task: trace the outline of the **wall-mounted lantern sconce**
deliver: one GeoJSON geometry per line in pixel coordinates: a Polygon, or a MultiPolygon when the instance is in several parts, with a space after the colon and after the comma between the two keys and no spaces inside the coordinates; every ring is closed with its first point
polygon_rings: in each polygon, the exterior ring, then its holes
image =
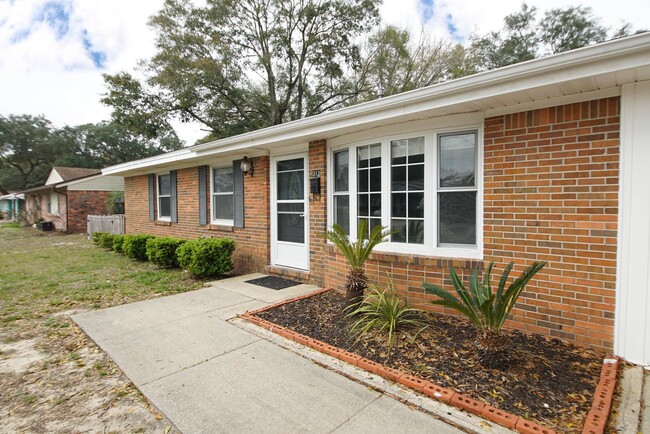
{"type": "Polygon", "coordinates": [[[254,169],[253,164],[251,160],[249,160],[247,156],[244,156],[240,166],[241,170],[244,175],[248,174],[252,177],[254,173],[254,169]]]}

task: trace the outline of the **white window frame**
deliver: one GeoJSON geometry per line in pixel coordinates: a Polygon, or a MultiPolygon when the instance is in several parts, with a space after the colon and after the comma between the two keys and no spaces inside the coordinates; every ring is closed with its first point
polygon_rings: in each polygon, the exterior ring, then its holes
{"type": "MultiPolygon", "coordinates": [[[[336,212],[335,205],[334,197],[340,196],[343,197],[343,196],[348,197],[349,216],[351,217],[352,210],[351,205],[351,191],[350,193],[351,186],[350,181],[351,183],[350,164],[350,160],[352,154],[350,149],[346,147],[342,147],[331,151],[331,172],[332,176],[328,177],[332,180],[331,184],[331,188],[327,190],[331,192],[332,201],[331,199],[331,206],[330,221],[331,219],[330,228],[334,221],[334,217],[336,212]],[[335,160],[334,155],[339,152],[348,151],[348,189],[345,191],[335,191],[335,181],[336,174],[334,171],[334,164],[335,160]]],[[[348,230],[350,230],[350,222],[348,222],[348,230]]]]}
{"type": "MultiPolygon", "coordinates": [[[[450,258],[483,259],[483,163],[484,159],[483,148],[483,123],[479,124],[467,124],[455,127],[414,131],[368,139],[330,147],[327,154],[328,173],[334,173],[334,152],[349,148],[349,169],[350,225],[350,239],[355,241],[358,230],[357,201],[357,147],[381,143],[382,155],[382,226],[391,227],[391,154],[390,141],[419,137],[424,137],[425,149],[424,166],[425,187],[424,194],[425,202],[424,213],[425,229],[424,244],[399,243],[387,241],[378,245],[375,250],[380,252],[434,256],[450,258]],[[438,136],[453,133],[466,133],[475,131],[477,135],[476,164],[476,188],[471,190],[477,192],[476,205],[476,244],[471,246],[459,245],[438,245],[438,169],[438,136]]],[[[328,176],[328,228],[333,224],[334,209],[333,190],[333,176],[328,176]]]]}
{"type": "Polygon", "coordinates": [[[60,215],[59,197],[57,192],[51,192],[48,194],[47,201],[47,213],[51,215],[60,215]]]}
{"type": "Polygon", "coordinates": [[[169,195],[160,195],[160,176],[170,176],[170,190],[171,188],[171,179],[170,172],[165,173],[160,173],[156,174],[156,199],[157,207],[156,212],[157,220],[160,221],[171,222],[171,190],[169,195]],[[160,213],[161,208],[160,203],[160,199],[163,197],[168,197],[170,200],[170,216],[161,216],[160,213]]]}
{"type": "Polygon", "coordinates": [[[234,226],[234,170],[231,162],[230,166],[224,165],[216,165],[210,167],[210,218],[211,224],[225,226],[234,226]],[[233,219],[216,219],[214,211],[214,197],[217,195],[230,195],[233,200],[233,219]],[[218,169],[229,169],[233,170],[233,192],[215,192],[214,179],[214,171],[218,169]]]}

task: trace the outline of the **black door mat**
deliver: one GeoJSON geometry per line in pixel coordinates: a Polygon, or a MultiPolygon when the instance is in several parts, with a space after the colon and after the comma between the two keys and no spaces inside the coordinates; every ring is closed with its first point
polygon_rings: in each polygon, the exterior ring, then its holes
{"type": "Polygon", "coordinates": [[[265,287],[271,289],[278,290],[294,286],[301,284],[301,282],[294,281],[274,276],[266,276],[264,277],[258,278],[246,281],[244,282],[256,285],[265,287]]]}

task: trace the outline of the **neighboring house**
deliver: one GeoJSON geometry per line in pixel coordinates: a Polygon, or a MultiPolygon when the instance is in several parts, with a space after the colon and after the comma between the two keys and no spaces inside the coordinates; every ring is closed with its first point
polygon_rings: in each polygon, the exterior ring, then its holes
{"type": "Polygon", "coordinates": [[[398,231],[372,255],[366,267],[369,278],[385,287],[388,280],[411,305],[435,310],[421,286],[425,280],[451,287],[446,277],[452,264],[466,278],[471,267],[495,260],[498,274],[505,264],[515,260],[517,274],[535,260],[547,260],[549,265],[533,279],[513,312],[511,325],[623,356],[632,361],[650,364],[650,274],[650,193],[650,34],[647,33],[522,63],[276,126],[104,169],[103,174],[124,176],[128,232],[187,237],[232,237],[236,242],[235,260],[238,272],[258,271],[293,277],[328,287],[342,287],[347,266],[345,260],[323,235],[333,222],[342,225],[354,238],[359,220],[392,227],[398,231]],[[241,171],[243,158],[252,168],[247,176],[241,171]]]}
{"type": "Polygon", "coordinates": [[[100,169],[92,169],[61,167],[53,167],[45,185],[25,190],[26,209],[28,222],[33,223],[40,221],[52,221],[56,230],[75,233],[86,233],[86,219],[88,215],[104,215],[109,213],[108,206],[109,195],[117,191],[124,191],[124,182],[122,176],[103,176],[100,169]]]}
{"type": "Polygon", "coordinates": [[[2,214],[3,218],[11,220],[16,221],[24,207],[24,195],[17,193],[11,193],[4,195],[0,196],[0,214],[2,214]]]}

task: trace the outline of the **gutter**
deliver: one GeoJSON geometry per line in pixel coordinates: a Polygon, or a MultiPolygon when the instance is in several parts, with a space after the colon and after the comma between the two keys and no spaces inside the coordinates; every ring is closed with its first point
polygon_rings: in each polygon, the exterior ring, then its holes
{"type": "Polygon", "coordinates": [[[392,110],[403,110],[406,115],[407,108],[419,104],[439,102],[421,110],[433,110],[533,88],[554,85],[574,79],[580,74],[585,77],[637,67],[650,65],[650,32],[615,40],[559,54],[536,59],[430,86],[282,124],[202,144],[154,157],[120,164],[103,169],[103,175],[115,175],[139,169],[146,170],[160,165],[183,161],[219,152],[234,151],[281,140],[294,140],[309,134],[324,134],[335,129],[333,124],[392,110]],[[647,52],[646,57],[626,65],[620,65],[615,59],[647,52]],[[547,74],[547,78],[536,83],[521,83],[547,74]],[[459,95],[466,97],[457,101],[444,101],[459,95]],[[610,63],[599,69],[594,64],[606,61],[610,63]],[[572,75],[568,73],[567,68],[578,68],[572,75]],[[558,75],[567,71],[566,77],[558,75]]]}
{"type": "Polygon", "coordinates": [[[555,55],[540,58],[473,75],[391,96],[283,124],[231,137],[189,147],[194,152],[267,137],[329,123],[356,115],[369,114],[391,108],[419,103],[424,100],[443,97],[461,93],[473,94],[480,89],[523,78],[542,74],[578,64],[591,63],[615,55],[619,57],[641,49],[649,49],[650,33],[646,33],[603,43],[555,55]]]}

